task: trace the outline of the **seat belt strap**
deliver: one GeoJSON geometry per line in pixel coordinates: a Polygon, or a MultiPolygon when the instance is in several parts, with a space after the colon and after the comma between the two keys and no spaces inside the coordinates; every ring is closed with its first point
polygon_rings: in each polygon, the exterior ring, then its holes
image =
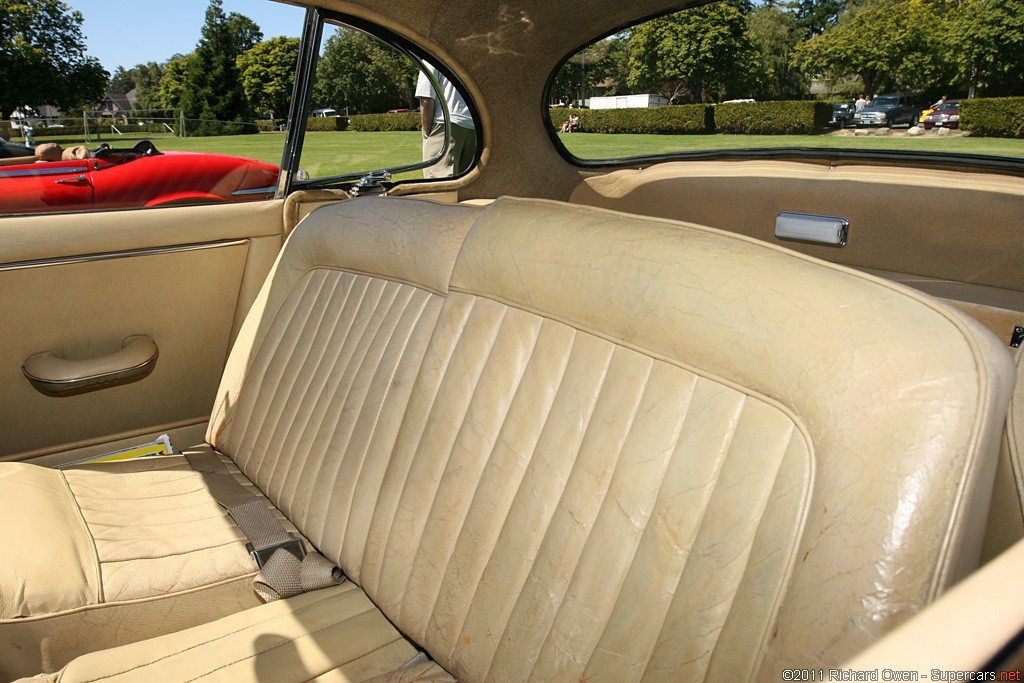
{"type": "Polygon", "coordinates": [[[338,584],[345,580],[344,574],[335,564],[317,552],[306,552],[302,541],[288,532],[259,496],[248,490],[233,477],[211,446],[203,445],[182,452],[194,471],[200,474],[211,495],[225,509],[248,540],[246,547],[260,571],[254,579],[254,590],[267,602],[338,584]]]}

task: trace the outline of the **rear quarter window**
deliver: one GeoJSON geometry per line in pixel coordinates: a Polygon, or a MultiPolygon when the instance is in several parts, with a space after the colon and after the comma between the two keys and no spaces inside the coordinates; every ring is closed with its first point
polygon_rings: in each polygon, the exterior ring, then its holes
{"type": "Polygon", "coordinates": [[[1014,74],[1024,73],[1024,26],[1019,20],[1024,4],[1018,0],[930,3],[919,0],[884,0],[870,4],[842,0],[787,5],[717,2],[659,17],[617,32],[568,57],[551,80],[547,103],[552,134],[568,156],[587,163],[641,157],[778,154],[880,156],[1002,163],[1014,167],[1024,159],[1024,84],[1014,74]],[[959,101],[959,116],[925,121],[927,114],[946,101],[959,101]],[[850,110],[850,115],[833,115],[838,110],[850,110]]]}

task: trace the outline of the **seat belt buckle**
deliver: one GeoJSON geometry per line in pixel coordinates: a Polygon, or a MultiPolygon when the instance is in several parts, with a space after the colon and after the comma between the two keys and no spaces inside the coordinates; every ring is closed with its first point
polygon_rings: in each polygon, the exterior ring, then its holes
{"type": "Polygon", "coordinates": [[[306,554],[302,540],[292,537],[289,540],[276,544],[257,549],[250,543],[246,543],[246,549],[260,570],[264,565],[278,549],[282,549],[291,554],[297,559],[301,561],[306,554]]]}

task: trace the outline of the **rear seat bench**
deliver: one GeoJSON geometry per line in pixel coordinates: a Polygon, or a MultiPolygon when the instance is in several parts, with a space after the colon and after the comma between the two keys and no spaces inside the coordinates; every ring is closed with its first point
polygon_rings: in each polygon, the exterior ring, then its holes
{"type": "Polygon", "coordinates": [[[544,201],[501,199],[484,208],[401,199],[361,199],[317,209],[293,233],[242,329],[222,380],[207,439],[290,525],[352,579],[342,585],[258,606],[240,587],[251,574],[238,533],[179,458],[166,458],[155,473],[113,469],[52,472],[26,465],[0,465],[4,548],[31,545],[0,569],[0,674],[15,676],[54,670],[53,680],[371,680],[778,680],[783,667],[838,664],[923,607],[976,564],[1014,369],[1002,344],[973,321],[911,290],[730,234],[690,225],[544,201]],[[135,517],[131,501],[149,511],[174,479],[204,512],[197,517],[222,537],[207,563],[182,505],[135,517]],[[121,575],[98,518],[120,516],[129,573],[121,575]],[[51,594],[68,571],[83,589],[57,599],[51,594]],[[30,502],[9,501],[38,480],[47,484],[30,502]]]}

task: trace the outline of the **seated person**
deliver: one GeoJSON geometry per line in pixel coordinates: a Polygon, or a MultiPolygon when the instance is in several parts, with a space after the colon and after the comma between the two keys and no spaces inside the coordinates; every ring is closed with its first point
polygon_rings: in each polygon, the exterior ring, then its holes
{"type": "Polygon", "coordinates": [[[567,120],[562,125],[559,132],[573,132],[578,130],[580,121],[579,116],[575,114],[571,114],[567,120]]]}

